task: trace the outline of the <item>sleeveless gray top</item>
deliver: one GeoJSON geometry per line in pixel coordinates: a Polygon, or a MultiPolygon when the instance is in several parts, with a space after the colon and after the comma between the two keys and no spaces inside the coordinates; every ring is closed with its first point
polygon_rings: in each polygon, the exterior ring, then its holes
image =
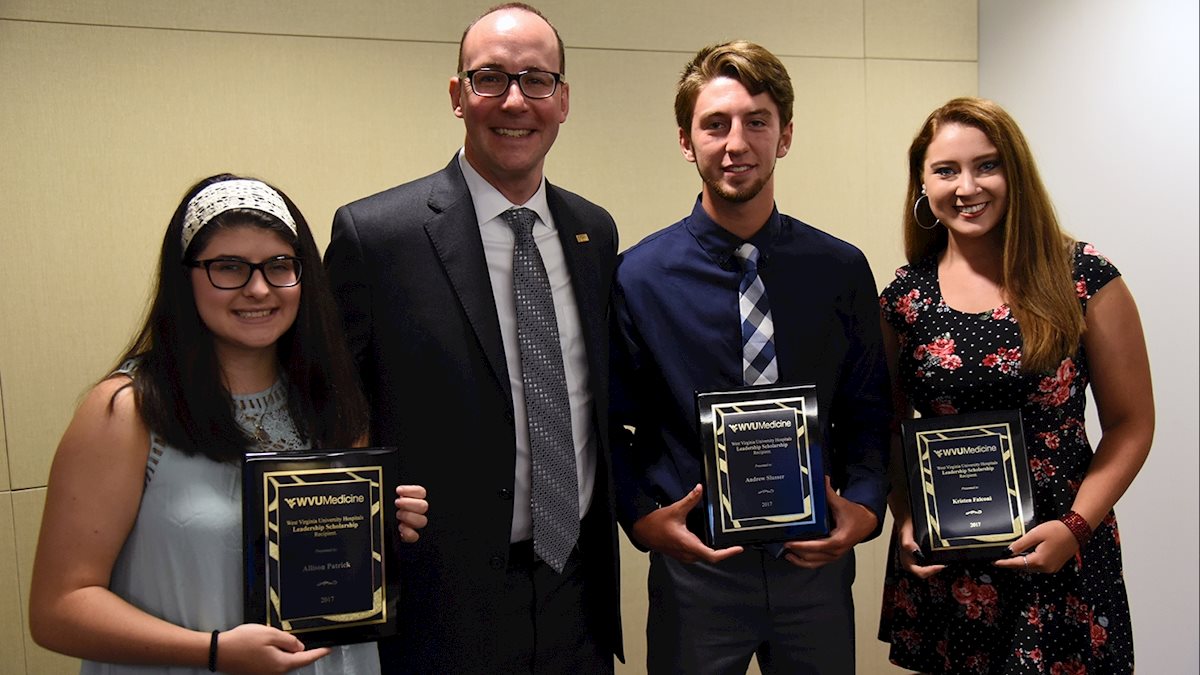
{"type": "MultiPolygon", "coordinates": [[[[216,462],[201,456],[190,456],[168,445],[152,433],[144,491],[136,520],[115,563],[109,586],[110,590],[138,608],[174,624],[199,631],[227,630],[243,623],[242,477],[240,464],[216,462]]],[[[263,393],[234,397],[237,422],[258,440],[261,450],[296,450],[305,449],[286,409],[286,388],[281,380],[263,393]]],[[[296,673],[311,675],[376,675],[380,672],[376,643],[334,647],[332,653],[296,673]]],[[[150,674],[187,675],[208,673],[207,668],[120,665],[84,661],[80,673],[88,675],[150,674]]],[[[128,364],[120,370],[129,373],[128,364]]]]}

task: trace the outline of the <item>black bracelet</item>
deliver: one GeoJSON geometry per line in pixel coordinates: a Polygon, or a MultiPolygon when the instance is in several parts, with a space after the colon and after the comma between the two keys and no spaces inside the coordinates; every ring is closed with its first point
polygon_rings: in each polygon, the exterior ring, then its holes
{"type": "Polygon", "coordinates": [[[216,672],[216,668],[218,645],[218,638],[219,630],[213,630],[211,634],[208,662],[208,670],[211,672],[216,672]]]}

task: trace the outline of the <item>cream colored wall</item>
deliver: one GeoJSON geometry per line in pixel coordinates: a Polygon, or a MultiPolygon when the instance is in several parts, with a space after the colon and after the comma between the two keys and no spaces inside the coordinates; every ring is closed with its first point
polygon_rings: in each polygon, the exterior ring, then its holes
{"type": "MultiPolygon", "coordinates": [[[[444,2],[209,0],[205,2],[3,0],[0,4],[0,253],[0,649],[0,670],[6,673],[73,673],[76,663],[32,645],[23,620],[47,472],[58,440],[82,391],[111,365],[142,314],[157,248],[169,215],[188,184],[223,170],[260,176],[278,184],[299,203],[324,246],[334,208],[342,203],[441,168],[462,141],[461,123],[451,115],[446,90],[462,28],[486,2],[444,2]]],[[[977,3],[958,0],[763,0],[733,13],[728,4],[702,0],[580,2],[545,0],[538,5],[558,25],[567,45],[572,111],[547,164],[549,178],[608,207],[620,226],[623,248],[687,213],[699,187],[693,168],[678,153],[672,110],[674,80],[683,63],[703,44],[739,37],[759,42],[784,58],[798,90],[795,146],[777,168],[779,208],[863,247],[882,284],[901,261],[898,225],[904,178],[904,150],[925,113],[948,97],[977,91],[977,3]]],[[[859,548],[858,603],[860,673],[889,673],[883,646],[875,640],[884,544],[877,542],[859,548]]],[[[619,672],[640,673],[644,653],[645,557],[628,547],[623,558],[626,644],[631,664],[619,672]]]]}

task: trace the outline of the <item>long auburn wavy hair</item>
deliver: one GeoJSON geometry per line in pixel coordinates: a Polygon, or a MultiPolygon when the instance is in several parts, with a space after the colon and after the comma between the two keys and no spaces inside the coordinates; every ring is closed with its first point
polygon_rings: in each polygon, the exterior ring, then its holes
{"type": "Polygon", "coordinates": [[[187,205],[202,189],[214,183],[242,178],[225,173],[201,180],[184,194],[164,234],[153,298],[144,321],[117,364],[133,359],[138,362],[131,383],[139,413],[148,428],[185,453],[203,455],[217,461],[238,461],[255,442],[236,422],[231,394],[223,381],[212,334],[198,315],[189,269],[182,264],[222,227],[257,227],[274,231],[292,246],[302,265],[300,304],[294,324],[278,341],[279,369],[287,384],[289,414],[301,437],[316,447],[348,447],[367,436],[369,410],[344,340],[341,323],[312,232],[298,208],[283,192],[271,186],[283,199],[297,226],[296,236],[277,218],[257,210],[235,209],[216,216],[195,235],[186,252],[182,250],[181,234],[187,205]]]}
{"type": "Polygon", "coordinates": [[[1020,325],[1022,337],[1022,371],[1033,373],[1049,371],[1075,352],[1085,328],[1084,317],[1073,285],[1073,239],[1061,229],[1053,205],[1043,184],[1025,137],[1012,117],[994,101],[973,97],[955,98],[930,113],[908,149],[909,177],[904,219],[905,257],[912,264],[940,255],[949,242],[946,228],[925,229],[919,224],[913,208],[920,197],[927,149],[941,127],[957,124],[979,129],[997,149],[1008,188],[1006,211],[1000,226],[1003,243],[1001,285],[1009,306],[1020,325]]]}

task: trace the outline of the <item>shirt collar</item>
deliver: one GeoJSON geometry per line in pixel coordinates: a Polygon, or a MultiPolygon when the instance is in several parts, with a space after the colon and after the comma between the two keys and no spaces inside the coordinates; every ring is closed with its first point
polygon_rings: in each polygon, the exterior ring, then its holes
{"type": "Polygon", "coordinates": [[[517,206],[532,209],[542,223],[549,227],[554,227],[546,195],[546,182],[543,176],[538,189],[526,203],[521,205],[513,204],[502,194],[476,171],[466,159],[464,147],[458,154],[459,165],[470,192],[476,215],[478,224],[482,225],[500,216],[504,211],[517,206]]]}
{"type": "Polygon", "coordinates": [[[734,256],[734,251],[747,241],[753,244],[759,251],[759,267],[767,266],[774,244],[780,232],[781,220],[777,207],[773,206],[771,213],[763,227],[748,240],[744,240],[734,235],[712,220],[702,206],[702,197],[698,196],[691,214],[685,221],[684,225],[697,241],[708,256],[724,269],[731,270],[739,270],[741,265],[734,256]]]}

